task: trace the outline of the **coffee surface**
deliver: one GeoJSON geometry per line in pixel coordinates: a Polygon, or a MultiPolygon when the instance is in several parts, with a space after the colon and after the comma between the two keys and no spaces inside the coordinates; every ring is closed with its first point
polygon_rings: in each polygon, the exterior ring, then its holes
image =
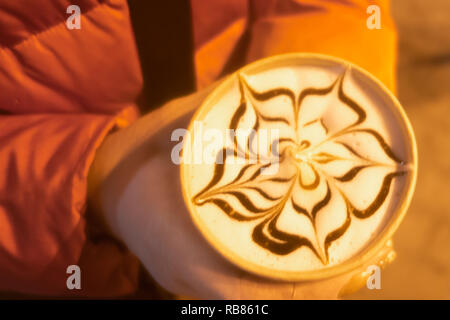
{"type": "Polygon", "coordinates": [[[399,210],[411,181],[413,169],[411,145],[406,124],[389,95],[371,79],[357,69],[335,63],[312,62],[305,63],[288,62],[238,73],[209,100],[196,115],[195,124],[191,126],[189,142],[185,143],[183,151],[184,188],[195,221],[214,246],[232,254],[242,265],[247,263],[275,271],[307,271],[320,269],[342,263],[363,250],[383,231],[399,210]]]}

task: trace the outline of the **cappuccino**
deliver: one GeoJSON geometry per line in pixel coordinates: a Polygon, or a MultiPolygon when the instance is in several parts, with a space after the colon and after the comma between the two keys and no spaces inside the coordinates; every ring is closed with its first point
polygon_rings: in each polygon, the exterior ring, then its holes
{"type": "Polygon", "coordinates": [[[221,139],[205,139],[205,135],[196,135],[192,124],[189,129],[190,138],[183,146],[182,180],[184,197],[195,223],[211,244],[233,262],[245,269],[274,278],[302,279],[302,274],[333,268],[363,254],[391,228],[392,224],[403,216],[411,196],[416,174],[416,162],[414,138],[408,120],[395,98],[376,80],[366,72],[348,63],[322,56],[294,54],[271,58],[249,65],[231,76],[207,99],[193,118],[193,122],[201,123],[204,130],[224,133],[221,139]],[[200,163],[192,161],[200,143],[216,161],[200,163]],[[241,134],[229,134],[233,132],[240,130],[241,134]]]}

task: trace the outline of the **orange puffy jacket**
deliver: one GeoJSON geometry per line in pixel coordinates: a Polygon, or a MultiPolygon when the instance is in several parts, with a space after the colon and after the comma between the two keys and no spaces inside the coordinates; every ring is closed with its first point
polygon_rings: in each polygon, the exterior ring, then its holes
{"type": "MultiPolygon", "coordinates": [[[[134,293],[138,285],[139,263],[134,256],[114,240],[107,237],[91,236],[85,214],[87,174],[97,148],[111,129],[128,125],[139,115],[136,100],[143,86],[141,66],[126,0],[80,0],[71,2],[81,7],[81,29],[69,30],[66,25],[68,0],[46,0],[0,0],[0,290],[34,294],[60,295],[76,294],[66,288],[67,266],[77,263],[82,269],[82,295],[115,296],[134,293]]],[[[389,13],[387,0],[191,0],[195,76],[198,89],[206,85],[234,66],[233,61],[245,63],[270,55],[294,51],[317,52],[337,56],[351,61],[370,71],[393,89],[396,52],[396,35],[389,13]],[[381,30],[369,30],[366,25],[368,6],[373,4],[381,8],[381,30]]]]}

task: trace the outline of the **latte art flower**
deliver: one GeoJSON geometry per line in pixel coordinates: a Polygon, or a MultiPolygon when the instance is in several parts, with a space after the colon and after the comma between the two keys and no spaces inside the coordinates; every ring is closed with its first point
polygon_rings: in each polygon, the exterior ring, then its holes
{"type": "Polygon", "coordinates": [[[246,139],[245,144],[231,135],[231,147],[224,147],[216,156],[223,160],[216,163],[208,184],[193,197],[192,201],[196,206],[214,205],[231,219],[244,223],[257,222],[249,236],[256,244],[276,255],[288,255],[302,247],[308,247],[325,266],[329,263],[329,247],[344,235],[354,219],[368,219],[385,203],[394,179],[402,176],[409,170],[407,165],[397,156],[383,136],[367,122],[366,110],[344,92],[344,80],[347,72],[343,72],[329,86],[321,88],[306,88],[297,93],[288,88],[280,87],[262,91],[251,86],[242,74],[238,76],[240,97],[240,103],[229,121],[229,129],[253,129],[246,139]],[[373,179],[373,174],[365,173],[378,168],[383,176],[378,187],[367,190],[369,194],[364,204],[354,198],[356,180],[373,179]],[[280,129],[281,136],[270,142],[271,149],[268,156],[261,156],[261,150],[257,150],[257,139],[262,130],[280,129]],[[279,222],[285,214],[298,214],[306,227],[295,232],[281,228],[279,222]],[[246,160],[230,181],[224,179],[226,171],[230,169],[229,158],[240,158],[246,160]],[[249,159],[258,156],[266,161],[254,162],[249,159]],[[264,174],[275,168],[273,175],[264,174]],[[275,146],[279,151],[273,152],[275,146]]]}

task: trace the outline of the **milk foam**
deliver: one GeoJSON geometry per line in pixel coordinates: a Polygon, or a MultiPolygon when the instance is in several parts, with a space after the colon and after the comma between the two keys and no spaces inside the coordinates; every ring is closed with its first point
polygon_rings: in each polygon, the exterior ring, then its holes
{"type": "MultiPolygon", "coordinates": [[[[379,86],[358,70],[331,63],[292,64],[287,62],[274,68],[267,67],[248,71],[235,76],[197,115],[197,120],[202,122],[204,129],[218,129],[223,132],[231,126],[256,130],[256,135],[250,144],[253,150],[258,150],[259,129],[278,129],[283,142],[278,144],[281,157],[268,153],[271,163],[263,162],[239,164],[233,163],[234,153],[227,155],[225,164],[184,164],[186,194],[192,203],[194,219],[215,246],[230,252],[241,261],[276,271],[306,271],[326,268],[346,261],[366,248],[387,225],[398,211],[405,193],[411,182],[413,156],[406,125],[390,97],[379,86]],[[277,167],[273,175],[255,174],[262,167],[277,167]]],[[[215,154],[226,148],[244,156],[246,138],[237,144],[230,138],[212,149],[215,154]]],[[[194,140],[202,138],[190,131],[191,141],[183,147],[184,161],[192,156],[194,140]]]]}

